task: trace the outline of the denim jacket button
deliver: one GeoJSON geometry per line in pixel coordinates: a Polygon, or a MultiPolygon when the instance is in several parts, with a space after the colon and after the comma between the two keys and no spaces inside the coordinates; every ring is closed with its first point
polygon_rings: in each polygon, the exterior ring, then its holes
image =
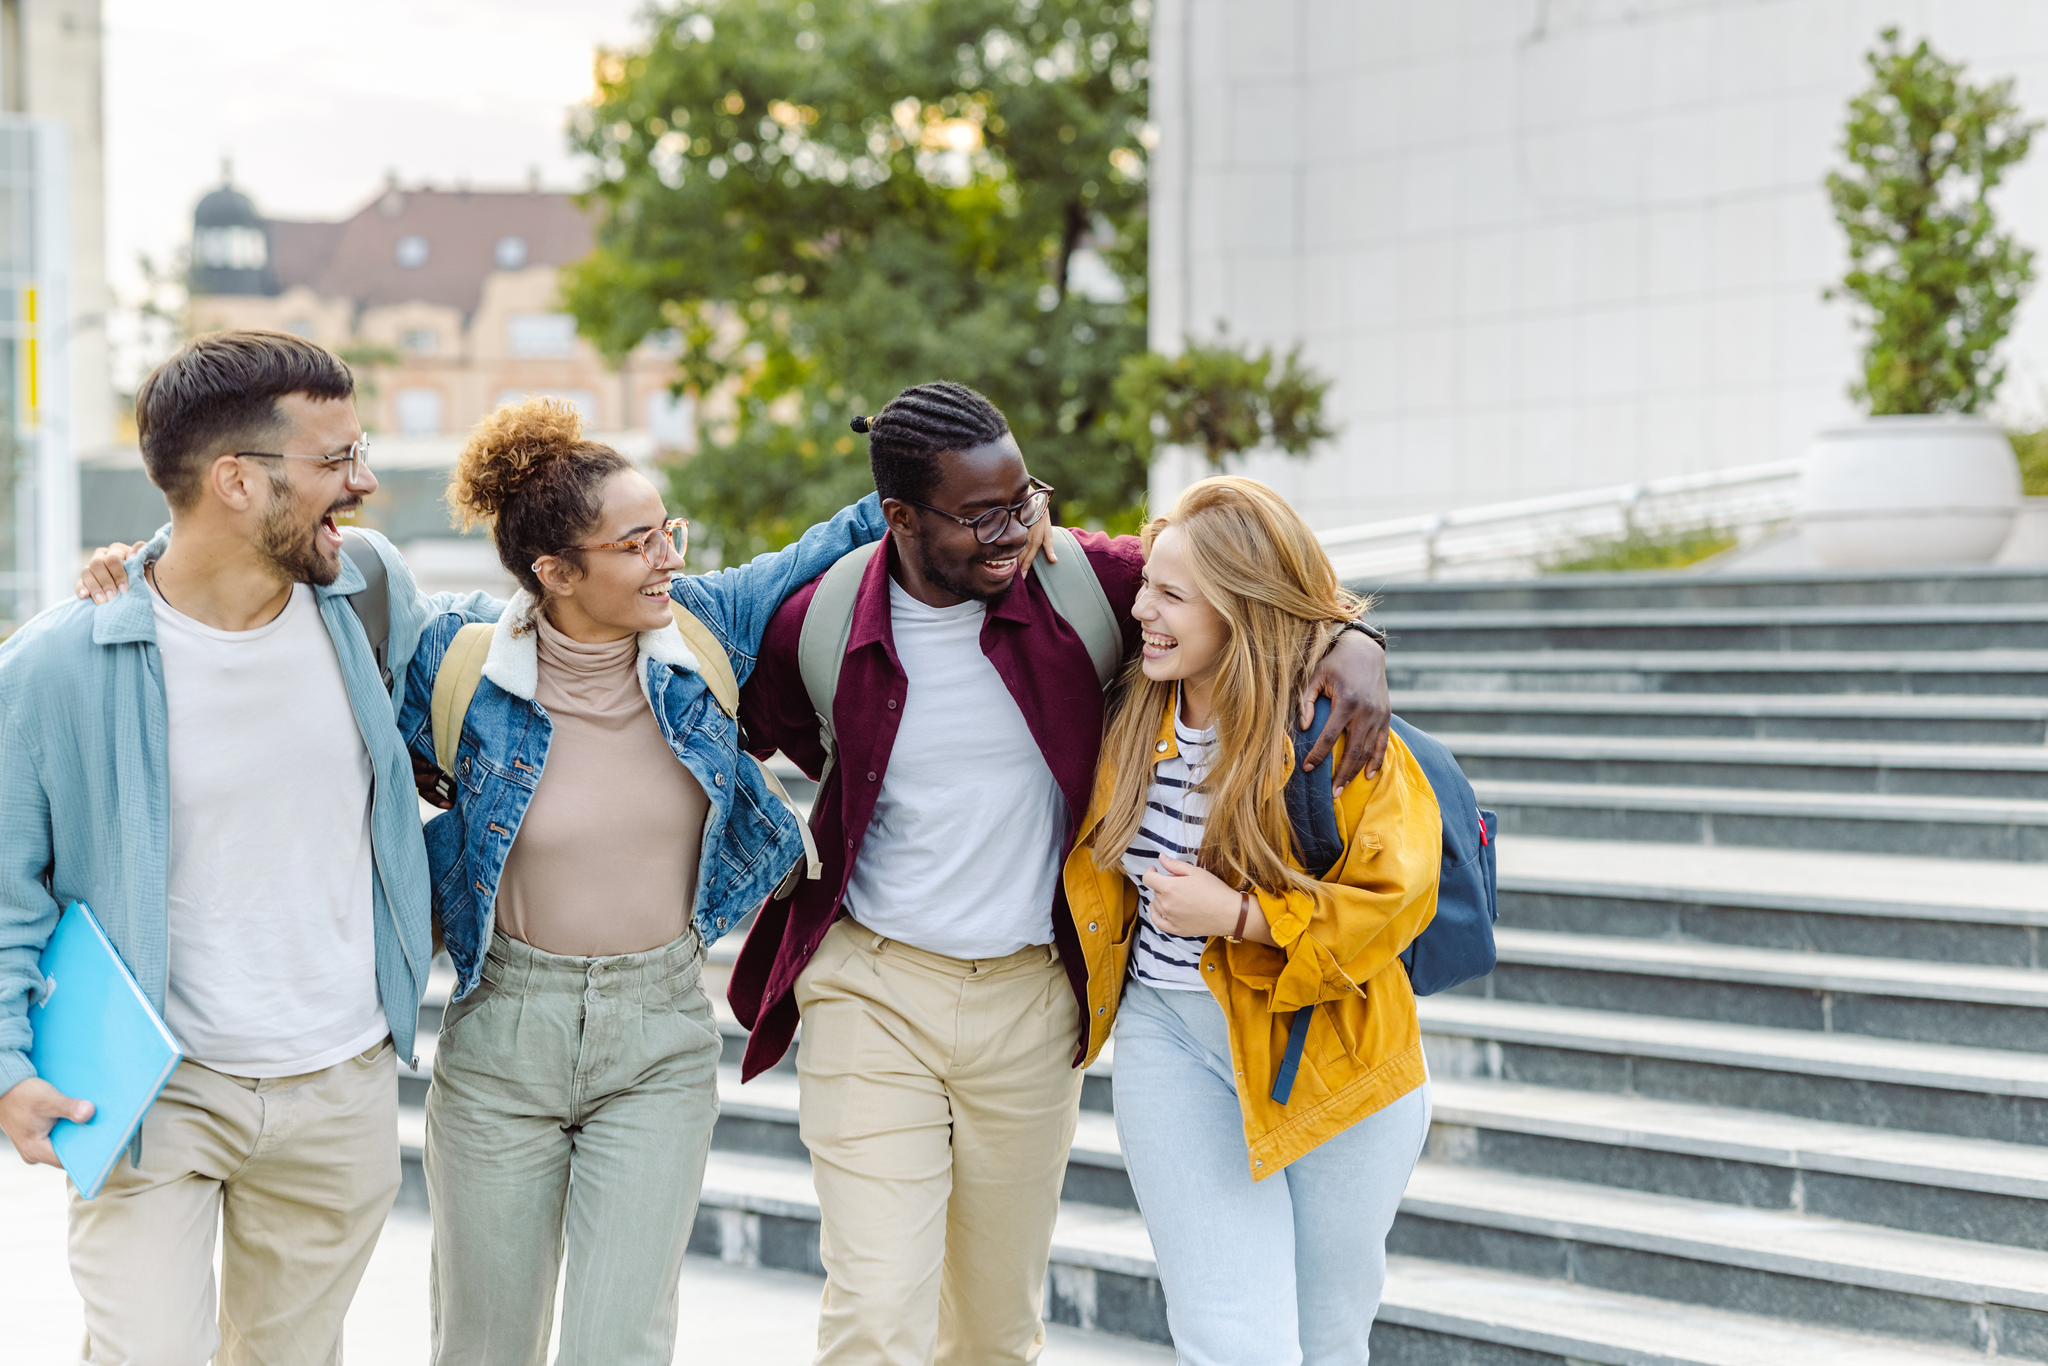
{"type": "Polygon", "coordinates": [[[722,788],[724,775],[719,773],[714,775],[714,785],[722,788]]]}
{"type": "Polygon", "coordinates": [[[468,756],[464,756],[461,760],[459,766],[460,775],[464,777],[468,777],[471,766],[471,761],[468,756]]]}

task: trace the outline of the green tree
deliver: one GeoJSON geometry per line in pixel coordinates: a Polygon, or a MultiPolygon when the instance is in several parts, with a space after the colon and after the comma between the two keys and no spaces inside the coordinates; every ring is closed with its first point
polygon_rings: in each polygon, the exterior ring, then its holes
{"type": "Polygon", "coordinates": [[[1114,516],[1142,497],[1146,463],[1124,435],[1112,389],[1121,359],[1144,348],[1147,0],[689,0],[650,11],[642,44],[598,57],[598,91],[574,134],[597,165],[598,249],[565,276],[565,297],[585,334],[616,358],[657,329],[678,329],[686,344],[677,387],[700,395],[701,450],[675,472],[678,498],[733,558],[789,541],[808,524],[871,487],[864,447],[846,427],[851,414],[876,410],[904,385],[945,377],[981,388],[1006,412],[1035,472],[1057,486],[1064,520],[1114,516]]]}
{"type": "Polygon", "coordinates": [[[1865,55],[1873,83],[1851,100],[1841,150],[1849,165],[1826,178],[1837,219],[1847,236],[1851,268],[1829,296],[1852,295],[1869,310],[1863,376],[1850,390],[1876,414],[1975,413],[1991,400],[2005,372],[1994,356],[2032,272],[2033,252],[1999,230],[1988,198],[2010,168],[2025,156],[2040,123],[2023,120],[2009,79],[1979,86],[1965,81],[1962,67],[1933,53],[1924,40],[1908,51],[1893,28],[1881,32],[1882,44],[1865,55]]]}
{"type": "Polygon", "coordinates": [[[1322,420],[1322,404],[1330,382],[1301,365],[1299,346],[1284,357],[1276,374],[1273,351],[1234,348],[1221,338],[1212,346],[1189,339],[1178,356],[1146,353],[1125,358],[1115,389],[1126,415],[1125,431],[1148,460],[1154,439],[1201,448],[1212,467],[1221,471],[1230,457],[1268,444],[1299,457],[1336,435],[1322,420]]]}

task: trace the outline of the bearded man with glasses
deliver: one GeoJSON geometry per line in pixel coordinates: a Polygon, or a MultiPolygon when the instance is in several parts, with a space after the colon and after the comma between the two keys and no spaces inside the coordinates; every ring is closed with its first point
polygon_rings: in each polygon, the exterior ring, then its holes
{"type": "MultiPolygon", "coordinates": [[[[410,767],[378,660],[348,597],[367,585],[336,524],[376,490],[345,364],[312,343],[281,333],[234,330],[194,339],[143,381],[136,412],[144,465],[170,506],[171,524],[126,560],[149,590],[72,602],[41,613],[0,648],[0,1126],[25,1162],[59,1165],[48,1136],[57,1120],[86,1121],[92,1108],[34,1075],[27,1008],[41,951],[70,900],[88,903],[184,1054],[129,1150],[94,1200],[72,1199],[68,1254],[84,1307],[86,1362],[339,1362],[343,1319],[400,1184],[395,1060],[412,1059],[417,1012],[429,969],[429,873],[410,767]],[[222,1241],[220,1285],[213,1280],[216,1229],[222,1241]]],[[[390,629],[384,662],[400,695],[422,626],[438,612],[494,621],[500,606],[484,596],[425,598],[387,540],[364,533],[387,578],[390,629]]]]}

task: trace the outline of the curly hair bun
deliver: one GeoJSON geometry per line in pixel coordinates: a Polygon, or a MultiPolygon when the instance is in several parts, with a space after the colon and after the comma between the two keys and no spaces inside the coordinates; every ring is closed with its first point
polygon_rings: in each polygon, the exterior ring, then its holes
{"type": "Polygon", "coordinates": [[[493,520],[538,470],[575,452],[583,443],[583,421],[577,409],[565,400],[538,398],[500,408],[474,427],[460,454],[448,489],[448,499],[462,529],[493,520]]]}
{"type": "Polygon", "coordinates": [[[871,420],[865,415],[856,415],[851,420],[849,425],[855,433],[866,434],[871,431],[871,420]]]}

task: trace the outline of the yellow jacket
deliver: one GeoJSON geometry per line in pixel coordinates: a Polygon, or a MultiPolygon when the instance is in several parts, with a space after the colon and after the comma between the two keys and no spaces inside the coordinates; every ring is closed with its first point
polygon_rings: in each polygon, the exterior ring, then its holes
{"type": "MultiPolygon", "coordinates": [[[[1441,856],[1441,818],[1432,789],[1419,763],[1394,734],[1377,778],[1354,780],[1335,802],[1338,828],[1347,831],[1345,854],[1332,874],[1311,891],[1256,892],[1277,947],[1212,937],[1201,956],[1204,976],[1228,1023],[1252,1176],[1261,1179],[1363,1118],[1420,1086],[1426,1078],[1414,997],[1399,957],[1435,914],[1441,856]],[[1296,1009],[1316,1005],[1288,1105],[1270,1097],[1296,1009]]],[[[1116,776],[1107,757],[1098,770],[1091,806],[1063,870],[1067,903],[1088,963],[1089,1018],[1085,1060],[1091,1063],[1111,1034],[1139,915],[1138,890],[1117,864],[1097,868],[1092,850],[1116,776]]],[[[1155,763],[1177,753],[1170,707],[1162,717],[1155,763]]]]}

